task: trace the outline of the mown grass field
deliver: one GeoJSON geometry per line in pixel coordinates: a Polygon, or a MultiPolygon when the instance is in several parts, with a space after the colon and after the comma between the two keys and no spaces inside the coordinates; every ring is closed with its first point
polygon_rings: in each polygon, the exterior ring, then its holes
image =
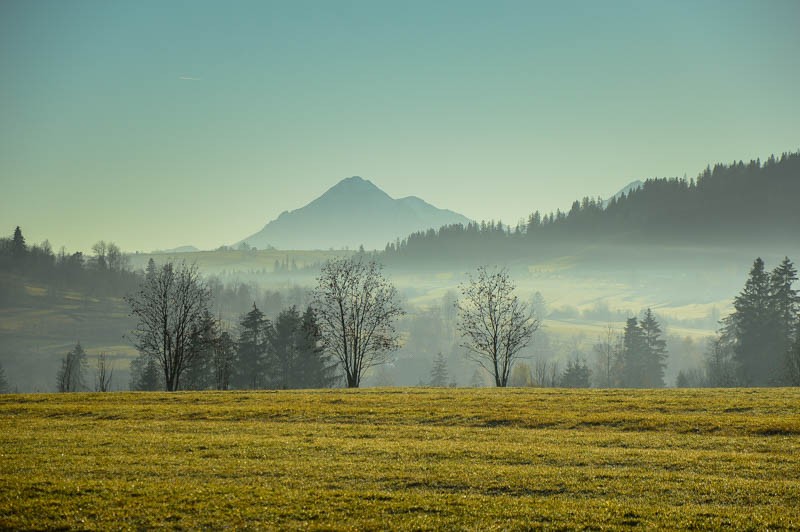
{"type": "Polygon", "coordinates": [[[575,528],[610,529],[630,527],[771,529],[800,528],[800,389],[775,389],[627,391],[526,389],[402,389],[297,392],[135,393],[0,396],[0,529],[206,528],[337,529],[464,529],[575,528]]]}

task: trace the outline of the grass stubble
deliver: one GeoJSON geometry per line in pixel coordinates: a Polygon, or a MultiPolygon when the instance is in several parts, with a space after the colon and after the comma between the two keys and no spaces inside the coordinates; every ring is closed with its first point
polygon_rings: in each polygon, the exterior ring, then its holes
{"type": "Polygon", "coordinates": [[[0,527],[7,529],[227,528],[286,529],[615,529],[633,527],[677,529],[800,529],[800,389],[654,390],[455,389],[390,388],[360,390],[0,395],[0,527]]]}

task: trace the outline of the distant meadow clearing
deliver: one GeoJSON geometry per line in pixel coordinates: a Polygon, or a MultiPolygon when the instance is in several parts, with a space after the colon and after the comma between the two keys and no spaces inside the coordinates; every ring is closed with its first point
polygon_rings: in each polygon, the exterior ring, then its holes
{"type": "Polygon", "coordinates": [[[800,389],[666,390],[451,389],[396,388],[390,389],[258,392],[129,393],[0,396],[0,529],[227,528],[312,529],[564,529],[673,528],[800,529],[800,389]]]}

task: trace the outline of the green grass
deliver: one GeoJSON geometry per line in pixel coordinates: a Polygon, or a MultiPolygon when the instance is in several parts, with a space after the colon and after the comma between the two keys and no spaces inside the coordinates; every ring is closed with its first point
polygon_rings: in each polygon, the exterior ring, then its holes
{"type": "Polygon", "coordinates": [[[627,527],[772,529],[800,527],[800,389],[627,391],[508,389],[409,389],[344,391],[139,394],[131,393],[0,396],[0,528],[235,528],[414,529],[623,528],[627,527]]]}

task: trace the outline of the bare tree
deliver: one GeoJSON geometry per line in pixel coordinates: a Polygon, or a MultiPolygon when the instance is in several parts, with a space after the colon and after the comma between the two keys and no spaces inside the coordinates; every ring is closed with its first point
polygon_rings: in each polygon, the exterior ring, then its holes
{"type": "Polygon", "coordinates": [[[146,277],[143,281],[138,292],[125,298],[131,308],[131,315],[138,319],[137,326],[133,333],[135,347],[142,353],[152,357],[157,361],[164,375],[167,391],[174,391],[179,389],[181,377],[197,355],[197,351],[193,347],[193,338],[203,326],[203,318],[209,306],[210,298],[210,291],[204,282],[200,279],[197,267],[193,265],[167,263],[157,270],[154,275],[146,277]]]}
{"type": "Polygon", "coordinates": [[[605,388],[611,388],[614,380],[615,361],[617,357],[617,350],[615,346],[619,343],[618,335],[611,324],[608,323],[602,334],[599,336],[598,341],[592,348],[597,356],[599,381],[598,387],[605,388]]]}
{"type": "Polygon", "coordinates": [[[100,353],[96,359],[96,364],[95,368],[96,374],[95,390],[101,392],[106,392],[110,391],[110,387],[113,376],[113,364],[105,353],[100,353]]]}
{"type": "Polygon", "coordinates": [[[370,368],[387,362],[389,352],[398,348],[398,336],[393,321],[405,313],[399,305],[396,288],[381,274],[381,266],[374,261],[364,261],[362,256],[332,259],[323,265],[313,297],[313,305],[316,311],[324,348],[337,359],[346,377],[347,387],[358,388],[364,372],[370,368]]]}
{"type": "Polygon", "coordinates": [[[541,387],[545,387],[547,384],[548,371],[549,367],[548,361],[542,358],[536,358],[532,374],[534,385],[541,387]]]}
{"type": "Polygon", "coordinates": [[[458,330],[462,333],[464,340],[461,345],[468,350],[468,356],[494,376],[496,386],[504,388],[507,384],[511,369],[521,350],[529,344],[533,334],[539,328],[539,321],[530,315],[527,309],[527,305],[514,294],[515,286],[506,269],[490,271],[484,266],[477,268],[476,276],[469,275],[469,283],[460,285],[462,297],[457,303],[459,314],[458,330]]]}
{"type": "Polygon", "coordinates": [[[84,381],[84,374],[86,367],[86,355],[79,341],[75,346],[63,359],[57,375],[56,385],[59,392],[74,392],[79,391],[85,388],[84,381]]]}
{"type": "Polygon", "coordinates": [[[706,385],[713,387],[734,387],[741,384],[737,377],[738,366],[735,359],[734,344],[729,336],[722,334],[712,339],[708,345],[705,357],[705,363],[706,385]]]}
{"type": "Polygon", "coordinates": [[[561,375],[559,363],[557,360],[552,360],[549,367],[549,372],[546,385],[549,387],[556,387],[558,384],[560,375],[561,375]]]}

